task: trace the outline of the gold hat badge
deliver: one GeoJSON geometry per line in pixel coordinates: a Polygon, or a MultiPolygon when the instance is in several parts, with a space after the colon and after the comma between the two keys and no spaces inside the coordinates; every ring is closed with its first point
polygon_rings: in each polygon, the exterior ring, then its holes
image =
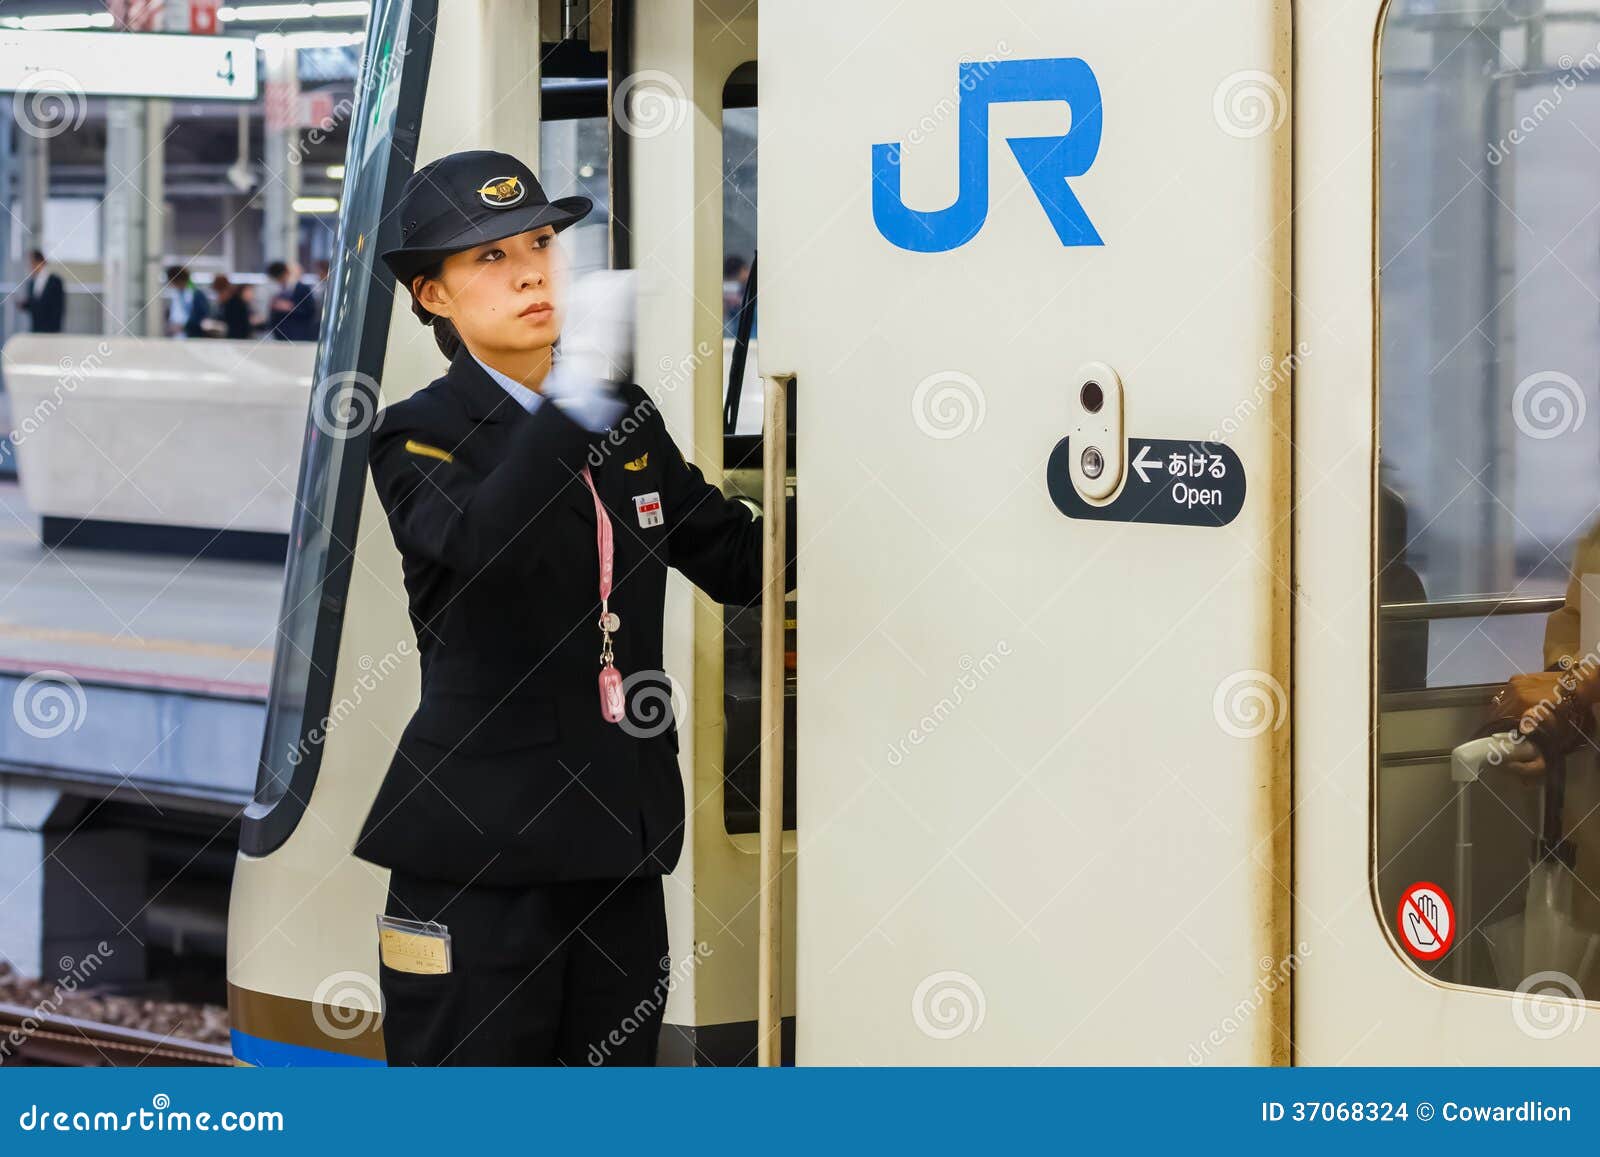
{"type": "Polygon", "coordinates": [[[519,176],[513,175],[491,179],[477,190],[483,202],[490,207],[507,208],[522,202],[527,189],[521,182],[519,176]]]}

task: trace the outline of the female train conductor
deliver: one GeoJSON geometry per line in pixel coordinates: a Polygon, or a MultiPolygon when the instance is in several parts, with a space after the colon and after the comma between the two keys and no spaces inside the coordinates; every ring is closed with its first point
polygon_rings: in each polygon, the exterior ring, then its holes
{"type": "Polygon", "coordinates": [[[636,384],[604,382],[600,367],[631,358],[631,289],[588,317],[575,316],[558,352],[566,304],[558,234],[593,207],[582,195],[548,201],[530,168],[505,153],[468,150],[428,163],[405,184],[398,211],[404,243],[382,255],[450,362],[446,374],[380,412],[370,444],[370,470],[398,548],[420,657],[422,693],[354,847],[359,857],[392,870],[385,915],[380,921],[380,981],[389,1064],[653,1064],[669,965],[662,878],[680,857],[686,808],[662,659],[663,596],[669,564],[720,603],[747,605],[761,597],[761,525],[740,502],[724,498],[678,451],[650,397],[636,384]]]}

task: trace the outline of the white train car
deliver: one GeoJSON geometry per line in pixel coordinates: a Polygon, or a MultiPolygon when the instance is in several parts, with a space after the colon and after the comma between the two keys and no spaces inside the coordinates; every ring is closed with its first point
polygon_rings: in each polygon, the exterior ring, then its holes
{"type": "Polygon", "coordinates": [[[723,359],[746,240],[759,241],[759,376],[769,387],[767,459],[789,442],[798,516],[799,569],[791,642],[769,629],[769,712],[750,740],[749,632],[679,578],[669,590],[667,644],[690,829],[667,893],[675,967],[662,1060],[738,1064],[787,1055],[802,1064],[1587,1063],[1600,1056],[1600,1022],[1583,1021],[1596,935],[1585,855],[1594,767],[1573,756],[1551,846],[1578,847],[1564,897],[1547,909],[1527,900],[1538,798],[1497,767],[1453,779],[1451,752],[1479,734],[1501,682],[1548,666],[1552,640],[1600,635],[1582,594],[1600,485],[1593,423],[1600,109],[1591,87],[1600,3],[1009,0],[865,4],[840,0],[615,0],[572,28],[573,5],[461,0],[377,0],[349,163],[341,248],[315,386],[350,386],[335,437],[311,419],[260,786],[244,832],[230,915],[229,983],[237,1058],[251,1064],[384,1063],[374,927],[387,880],[349,850],[419,690],[397,554],[364,467],[370,413],[436,377],[443,363],[372,260],[397,226],[388,213],[411,167],[453,149],[490,146],[534,157],[553,196],[606,172],[611,257],[666,284],[640,316],[636,365],[688,455],[753,497],[761,478],[726,469],[751,448],[728,433],[723,359]],[[540,69],[601,57],[608,80],[600,108],[538,108],[540,69]],[[788,740],[787,809],[768,775],[759,836],[750,748],[778,767],[788,740]]]}

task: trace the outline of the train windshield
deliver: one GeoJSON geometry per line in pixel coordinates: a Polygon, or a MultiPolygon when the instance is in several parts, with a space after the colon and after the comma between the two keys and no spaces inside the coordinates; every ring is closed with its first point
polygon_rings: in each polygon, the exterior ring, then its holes
{"type": "MultiPolygon", "coordinates": [[[[366,434],[378,403],[378,383],[392,302],[380,279],[379,236],[385,225],[384,206],[392,201],[412,164],[409,150],[395,143],[402,95],[419,88],[405,77],[427,55],[422,22],[414,22],[412,0],[381,0],[374,4],[350,128],[338,251],[332,267],[307,421],[281,610],[265,736],[252,817],[262,821],[291,790],[302,767],[311,773],[303,782],[312,783],[327,718],[339,632],[336,620],[341,614],[365,473],[366,434]]],[[[294,817],[287,823],[246,824],[247,851],[264,852],[288,834],[294,817]]]]}

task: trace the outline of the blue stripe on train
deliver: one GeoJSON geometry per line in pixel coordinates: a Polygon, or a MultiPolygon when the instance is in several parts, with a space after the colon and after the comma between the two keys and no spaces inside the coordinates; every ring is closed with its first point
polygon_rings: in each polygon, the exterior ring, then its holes
{"type": "Polygon", "coordinates": [[[236,1060],[256,1067],[346,1067],[351,1066],[384,1067],[386,1062],[312,1047],[288,1044],[248,1034],[236,1029],[231,1029],[232,1052],[236,1060]]]}

